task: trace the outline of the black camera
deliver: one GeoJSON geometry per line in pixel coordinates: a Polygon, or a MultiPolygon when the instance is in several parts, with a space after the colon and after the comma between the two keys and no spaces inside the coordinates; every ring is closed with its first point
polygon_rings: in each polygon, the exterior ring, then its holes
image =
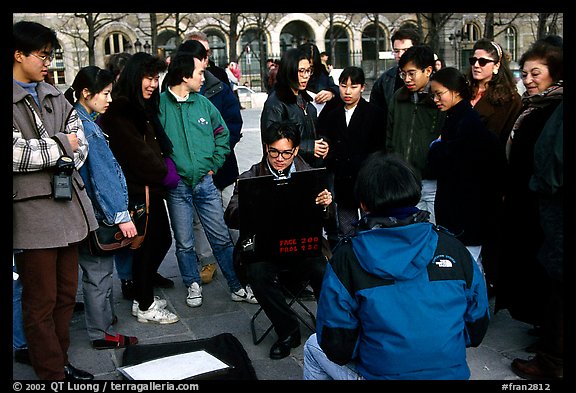
{"type": "Polygon", "coordinates": [[[72,175],[74,168],[74,162],[72,158],[68,156],[64,155],[59,158],[57,162],[56,168],[56,172],[53,177],[53,196],[55,200],[65,200],[69,201],[72,200],[72,175]]]}

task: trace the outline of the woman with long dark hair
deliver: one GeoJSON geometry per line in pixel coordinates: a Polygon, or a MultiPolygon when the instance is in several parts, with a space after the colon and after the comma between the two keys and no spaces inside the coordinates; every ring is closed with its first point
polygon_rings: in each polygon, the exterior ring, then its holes
{"type": "MultiPolygon", "coordinates": [[[[108,145],[107,137],[95,121],[96,116],[106,112],[112,100],[111,93],[115,75],[111,72],[95,66],[88,66],[81,69],[76,76],[71,86],[65,93],[66,98],[74,107],[83,123],[84,131],[90,147],[88,158],[80,169],[80,173],[86,185],[86,190],[91,200],[95,215],[101,225],[117,225],[125,238],[132,238],[138,234],[128,210],[128,192],[125,178],[121,168],[108,145]]],[[[82,287],[85,309],[86,329],[94,349],[107,349],[122,348],[138,343],[138,338],[117,333],[115,325],[117,319],[114,312],[113,285],[114,255],[93,255],[86,240],[79,246],[79,264],[82,270],[82,287]]]]}
{"type": "Polygon", "coordinates": [[[317,112],[312,102],[312,98],[306,91],[309,80],[314,71],[306,53],[299,49],[294,48],[286,51],[282,57],[279,66],[274,90],[268,97],[264,105],[261,117],[261,128],[262,140],[266,140],[265,134],[270,126],[275,123],[290,122],[295,123],[301,135],[300,156],[313,167],[323,167],[323,160],[328,152],[329,147],[327,142],[318,137],[316,132],[317,126],[317,112]]]}
{"type": "Polygon", "coordinates": [[[171,152],[172,146],[159,121],[159,73],[166,69],[166,63],[162,59],[140,51],[133,55],[128,61],[112,91],[113,100],[105,114],[101,118],[101,126],[109,136],[110,147],[124,171],[127,183],[130,203],[146,203],[146,191],[148,187],[149,209],[146,235],[143,244],[133,252],[133,277],[135,289],[135,297],[132,312],[142,323],[153,322],[163,324],[178,322],[179,317],[165,309],[167,302],[154,296],[154,278],[157,270],[171,246],[172,238],[168,216],[164,200],[167,185],[171,176],[164,156],[171,152]]]}
{"type": "MultiPolygon", "coordinates": [[[[489,130],[498,136],[501,146],[503,150],[513,125],[521,110],[521,102],[520,95],[517,90],[515,79],[509,67],[508,59],[501,46],[496,42],[484,38],[477,41],[473,47],[473,54],[469,59],[470,67],[467,74],[467,78],[470,84],[472,106],[480,115],[483,122],[489,130]]],[[[503,235],[499,226],[494,226],[487,238],[482,249],[482,256],[489,294],[494,296],[500,247],[503,235]]],[[[497,215],[501,215],[502,204],[495,205],[497,215]]],[[[502,189],[501,185],[495,185],[502,189]]]]}

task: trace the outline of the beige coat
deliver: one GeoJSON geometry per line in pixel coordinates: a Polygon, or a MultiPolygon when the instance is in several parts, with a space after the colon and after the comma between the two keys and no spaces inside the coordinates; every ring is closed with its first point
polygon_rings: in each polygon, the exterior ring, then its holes
{"type": "MultiPolygon", "coordinates": [[[[79,242],[86,238],[89,232],[98,226],[90,200],[87,195],[83,181],[77,170],[73,171],[73,199],[69,201],[57,201],[52,198],[52,182],[53,168],[27,172],[13,171],[13,249],[40,249],[62,247],[79,242]]],[[[41,117],[49,135],[60,140],[71,157],[73,155],[66,136],[63,132],[66,128],[66,122],[71,106],[60,91],[48,84],[41,82],[37,89],[42,108],[41,117]]],[[[23,139],[37,139],[38,135],[32,113],[23,100],[29,94],[14,82],[13,87],[13,126],[20,131],[23,139]]],[[[14,160],[19,156],[15,154],[14,160]]]]}

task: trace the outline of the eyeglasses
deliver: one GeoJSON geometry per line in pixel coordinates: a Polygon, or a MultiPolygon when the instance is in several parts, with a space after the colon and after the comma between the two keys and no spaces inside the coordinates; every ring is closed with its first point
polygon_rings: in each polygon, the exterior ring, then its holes
{"type": "Polygon", "coordinates": [[[399,73],[400,78],[403,80],[405,80],[407,76],[412,80],[414,79],[417,73],[418,72],[423,70],[410,70],[412,71],[405,72],[403,71],[399,73]]]}
{"type": "Polygon", "coordinates": [[[496,61],[492,59],[482,58],[470,57],[469,60],[469,64],[472,66],[474,66],[476,62],[482,67],[486,66],[487,64],[491,62],[495,62],[496,61]]]}
{"type": "Polygon", "coordinates": [[[430,93],[430,95],[434,101],[436,99],[440,100],[443,94],[444,94],[449,91],[447,90],[446,90],[442,92],[430,93]]]}
{"type": "Polygon", "coordinates": [[[299,75],[303,76],[307,75],[309,76],[313,74],[313,69],[311,68],[306,69],[302,68],[301,67],[298,71],[299,75]]]}
{"type": "Polygon", "coordinates": [[[288,160],[286,159],[290,159],[293,155],[295,151],[295,149],[280,151],[276,149],[272,148],[268,148],[268,155],[272,158],[277,158],[281,155],[283,159],[288,160]]]}
{"type": "Polygon", "coordinates": [[[50,64],[54,57],[54,54],[44,55],[41,56],[34,53],[31,53],[29,54],[39,59],[46,65],[50,64]]]}

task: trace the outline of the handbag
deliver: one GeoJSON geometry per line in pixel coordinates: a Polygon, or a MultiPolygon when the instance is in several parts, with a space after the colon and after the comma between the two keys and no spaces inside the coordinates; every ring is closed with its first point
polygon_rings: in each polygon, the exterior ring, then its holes
{"type": "Polygon", "coordinates": [[[136,204],[129,208],[129,212],[139,234],[132,238],[125,237],[117,224],[109,225],[103,222],[99,222],[99,228],[89,233],[88,243],[90,254],[96,256],[107,256],[112,255],[118,251],[127,247],[132,249],[136,249],[140,247],[144,239],[146,233],[148,220],[148,209],[149,201],[148,186],[146,186],[146,202],[141,204],[136,204]]]}
{"type": "Polygon", "coordinates": [[[145,203],[142,203],[133,205],[133,209],[129,210],[138,233],[132,240],[134,240],[130,244],[130,249],[134,250],[140,248],[144,240],[147,230],[149,210],[149,188],[146,184],[145,189],[145,203]]]}
{"type": "Polygon", "coordinates": [[[134,239],[125,237],[117,224],[113,225],[109,225],[99,221],[99,227],[95,230],[90,232],[88,242],[90,254],[96,256],[107,256],[112,255],[119,250],[130,246],[134,239]]]}

